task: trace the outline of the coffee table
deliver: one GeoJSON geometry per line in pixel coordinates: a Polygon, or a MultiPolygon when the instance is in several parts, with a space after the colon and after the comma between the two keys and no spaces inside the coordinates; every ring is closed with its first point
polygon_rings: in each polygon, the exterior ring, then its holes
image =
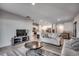
{"type": "Polygon", "coordinates": [[[42,49],[40,48],[44,47],[38,44],[41,42],[35,41],[31,41],[33,42],[29,42],[25,44],[25,47],[28,48],[30,49],[26,52],[26,56],[42,56],[42,49]]]}

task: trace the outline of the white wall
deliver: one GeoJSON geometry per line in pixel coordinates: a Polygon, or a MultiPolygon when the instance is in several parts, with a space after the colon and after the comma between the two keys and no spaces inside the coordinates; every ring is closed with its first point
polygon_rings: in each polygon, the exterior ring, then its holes
{"type": "Polygon", "coordinates": [[[73,22],[72,21],[70,22],[64,23],[64,30],[68,32],[73,32],[73,22]]]}
{"type": "Polygon", "coordinates": [[[7,12],[1,11],[0,14],[0,47],[8,46],[11,45],[11,38],[15,36],[16,34],[16,29],[29,29],[29,36],[31,36],[32,28],[32,21],[28,20],[26,20],[23,18],[13,14],[7,12]]]}
{"type": "Polygon", "coordinates": [[[57,24],[57,31],[59,34],[60,30],[58,28],[59,25],[62,25],[64,29],[62,30],[68,32],[72,32],[73,34],[73,22],[71,21],[72,22],[68,22],[57,24]]]}
{"type": "Polygon", "coordinates": [[[60,24],[58,25],[57,26],[57,32],[59,33],[63,33],[64,29],[64,24],[60,24]]]}

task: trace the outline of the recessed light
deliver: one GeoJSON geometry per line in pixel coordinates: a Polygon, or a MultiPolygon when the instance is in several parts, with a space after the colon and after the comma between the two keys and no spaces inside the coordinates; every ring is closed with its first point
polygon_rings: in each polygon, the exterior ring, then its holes
{"type": "Polygon", "coordinates": [[[57,21],[61,21],[61,19],[57,19],[57,21]]]}
{"type": "Polygon", "coordinates": [[[32,4],[33,5],[35,5],[34,1],[32,4]]]}

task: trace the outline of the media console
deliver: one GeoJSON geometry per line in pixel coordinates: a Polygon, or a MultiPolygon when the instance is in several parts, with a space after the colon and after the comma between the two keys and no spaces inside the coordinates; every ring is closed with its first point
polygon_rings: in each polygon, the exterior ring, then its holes
{"type": "Polygon", "coordinates": [[[14,45],[19,44],[24,42],[29,41],[29,36],[18,36],[20,37],[16,37],[12,38],[12,45],[14,45]]]}

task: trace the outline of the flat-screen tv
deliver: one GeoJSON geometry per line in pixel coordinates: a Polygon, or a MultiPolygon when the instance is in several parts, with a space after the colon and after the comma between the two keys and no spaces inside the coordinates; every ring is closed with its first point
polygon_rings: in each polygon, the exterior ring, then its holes
{"type": "Polygon", "coordinates": [[[17,29],[16,32],[16,36],[26,36],[27,35],[26,30],[27,29],[17,29]]]}

